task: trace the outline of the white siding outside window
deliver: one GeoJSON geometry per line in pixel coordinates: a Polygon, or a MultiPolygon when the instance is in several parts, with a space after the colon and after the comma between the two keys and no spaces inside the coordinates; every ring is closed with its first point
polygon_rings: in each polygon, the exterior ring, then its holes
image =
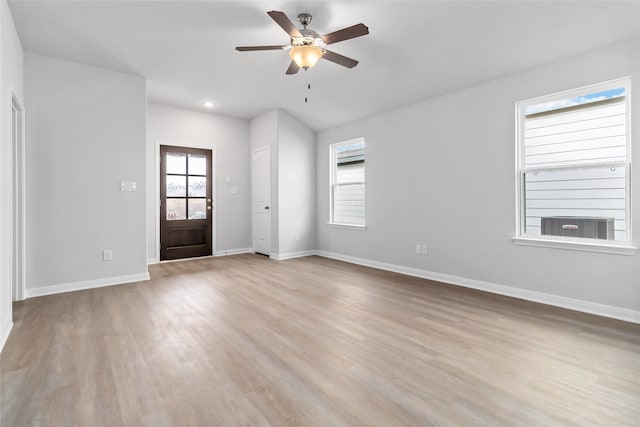
{"type": "Polygon", "coordinates": [[[330,177],[331,181],[330,222],[332,224],[363,227],[365,222],[365,143],[363,138],[330,145],[330,160],[331,170],[330,177]]]}
{"type": "Polygon", "coordinates": [[[621,79],[616,81],[524,102],[518,104],[518,168],[520,215],[519,236],[543,239],[585,241],[600,244],[630,244],[630,184],[629,95],[629,79],[621,79]]]}

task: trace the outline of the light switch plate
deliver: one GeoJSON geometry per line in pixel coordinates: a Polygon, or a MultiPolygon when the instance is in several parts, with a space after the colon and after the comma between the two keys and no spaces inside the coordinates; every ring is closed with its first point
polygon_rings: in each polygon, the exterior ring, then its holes
{"type": "Polygon", "coordinates": [[[123,191],[136,191],[136,182],[134,181],[121,181],[120,184],[120,190],[123,191]]]}

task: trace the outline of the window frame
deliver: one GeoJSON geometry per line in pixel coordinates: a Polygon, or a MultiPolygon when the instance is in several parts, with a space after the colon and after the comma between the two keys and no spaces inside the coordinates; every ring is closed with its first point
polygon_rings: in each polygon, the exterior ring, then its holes
{"type": "MultiPolygon", "coordinates": [[[[515,181],[516,223],[516,236],[511,239],[518,245],[549,247],[554,248],[631,255],[637,253],[638,247],[633,244],[634,238],[632,227],[631,169],[632,158],[631,147],[632,143],[631,132],[632,115],[631,110],[631,78],[629,76],[612,80],[516,102],[515,107],[516,137],[515,181]],[[625,125],[626,151],[626,161],[602,162],[597,165],[604,166],[622,166],[626,167],[625,186],[625,213],[627,241],[616,241],[574,237],[554,236],[542,236],[526,234],[526,216],[524,183],[526,173],[538,170],[550,170],[554,167],[538,168],[526,167],[525,162],[525,146],[524,148],[526,110],[529,106],[572,98],[579,96],[621,87],[625,88],[625,107],[626,121],[625,125]]],[[[563,170],[571,167],[564,166],[563,170]]],[[[598,166],[593,163],[589,166],[598,166]]]]}
{"type": "Polygon", "coordinates": [[[328,225],[336,228],[340,228],[360,230],[366,230],[366,144],[365,137],[360,137],[344,141],[329,144],[329,218],[328,225]],[[365,214],[363,220],[363,224],[348,224],[335,221],[335,187],[339,185],[344,185],[346,184],[362,184],[365,189],[365,198],[364,202],[365,210],[365,214]],[[355,144],[353,143],[362,143],[365,157],[364,164],[364,177],[362,181],[356,181],[344,183],[336,183],[337,167],[336,148],[345,145],[355,144]]]}

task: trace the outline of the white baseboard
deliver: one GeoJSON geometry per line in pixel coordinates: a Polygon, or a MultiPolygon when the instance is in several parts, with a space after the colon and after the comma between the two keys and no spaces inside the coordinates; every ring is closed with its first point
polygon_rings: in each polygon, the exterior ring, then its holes
{"type": "Polygon", "coordinates": [[[26,288],[26,297],[29,298],[62,293],[110,286],[142,281],[150,280],[150,277],[148,273],[143,273],[113,277],[84,281],[33,288],[26,288]]]}
{"type": "Polygon", "coordinates": [[[148,258],[147,261],[147,265],[150,265],[159,263],[158,259],[154,257],[155,258],[148,258]]]}
{"type": "Polygon", "coordinates": [[[315,255],[319,254],[318,253],[318,251],[314,250],[309,250],[307,251],[303,251],[293,252],[281,254],[272,254],[271,253],[270,258],[276,260],[284,260],[303,257],[315,255]]]}
{"type": "Polygon", "coordinates": [[[10,318],[7,321],[3,322],[2,327],[0,331],[0,353],[1,353],[13,327],[13,323],[10,318]]]}
{"type": "Polygon", "coordinates": [[[236,249],[230,249],[218,251],[215,252],[215,256],[222,256],[233,255],[249,253],[253,253],[253,252],[252,248],[238,248],[236,249]]]}
{"type": "Polygon", "coordinates": [[[488,292],[559,307],[629,322],[640,324],[640,311],[616,307],[592,302],[517,288],[466,278],[407,267],[324,251],[314,251],[315,255],[388,271],[394,272],[450,284],[484,291],[488,292]]]}

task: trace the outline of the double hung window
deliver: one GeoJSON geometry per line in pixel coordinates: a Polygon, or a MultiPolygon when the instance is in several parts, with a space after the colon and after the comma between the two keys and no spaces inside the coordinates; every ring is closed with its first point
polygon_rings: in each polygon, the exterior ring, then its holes
{"type": "Polygon", "coordinates": [[[331,195],[330,206],[330,224],[365,227],[365,142],[363,138],[358,139],[330,145],[330,163],[331,167],[330,178],[330,191],[331,195]]]}
{"type": "Polygon", "coordinates": [[[631,245],[630,196],[630,79],[618,80],[517,103],[518,137],[518,160],[519,237],[542,240],[587,243],[594,245],[631,245]]]}

